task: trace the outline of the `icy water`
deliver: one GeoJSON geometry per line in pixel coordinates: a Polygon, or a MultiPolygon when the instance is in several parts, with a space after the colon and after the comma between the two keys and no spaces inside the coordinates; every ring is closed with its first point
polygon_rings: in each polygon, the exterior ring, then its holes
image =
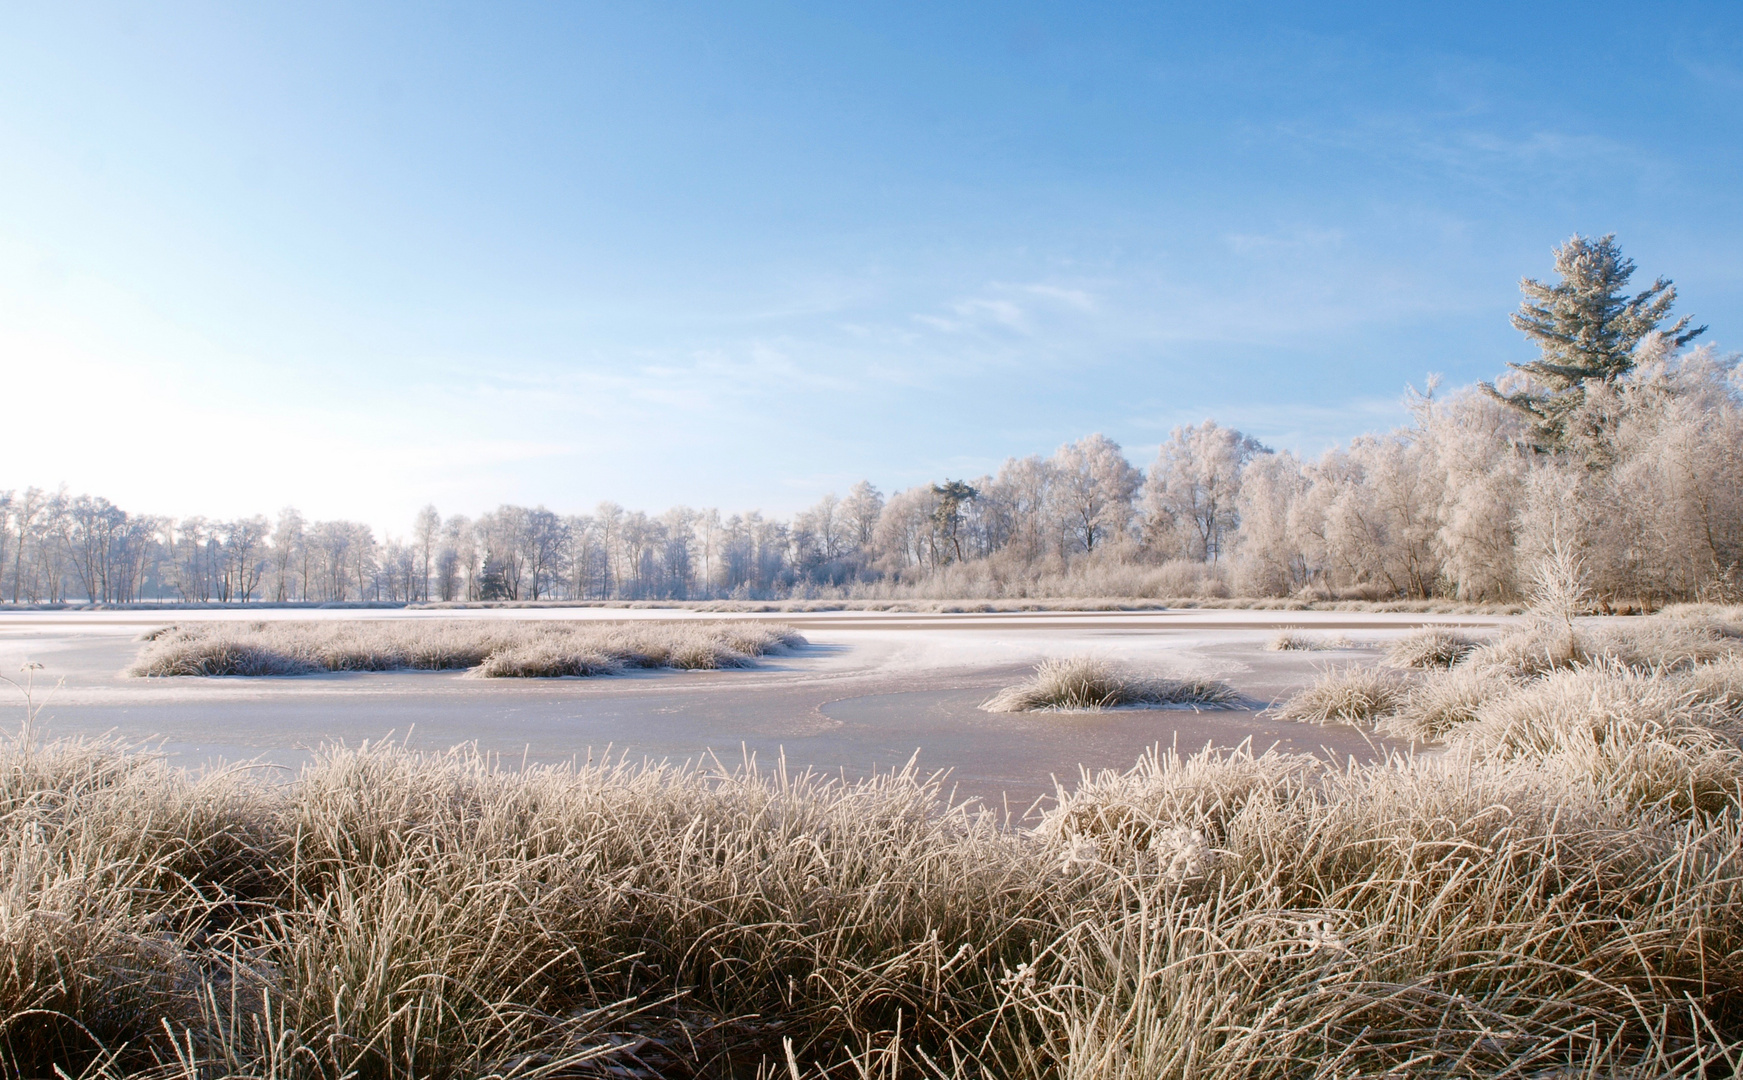
{"type": "Polygon", "coordinates": [[[484,612],[317,611],[177,612],[169,619],[146,612],[0,613],[0,670],[15,672],[26,657],[45,665],[37,674],[45,737],[110,735],[155,745],[185,765],[251,760],[294,769],[319,744],[393,738],[428,750],[472,743],[511,762],[618,757],[739,763],[745,757],[856,777],[917,761],[925,772],[944,770],[957,793],[1020,808],[1086,769],[1125,768],[1156,744],[1190,750],[1241,743],[1367,758],[1381,750],[1353,729],[1284,723],[1261,712],[1329,663],[1371,662],[1383,641],[1422,624],[1495,625],[1499,619],[1442,616],[1196,611],[971,615],[834,613],[762,617],[796,626],[812,644],[743,672],[650,672],[596,679],[478,680],[456,672],[345,673],[284,678],[134,679],[119,674],[139,650],[138,633],[179,620],[290,618],[702,618],[688,612],[541,609],[484,612]],[[1020,679],[1039,658],[1092,653],[1170,675],[1201,674],[1227,680],[1252,707],[1233,711],[1115,710],[1094,714],[991,715],[976,707],[996,690],[1020,679]],[[1272,653],[1262,645],[1282,625],[1349,637],[1356,648],[1330,652],[1272,653]]]}

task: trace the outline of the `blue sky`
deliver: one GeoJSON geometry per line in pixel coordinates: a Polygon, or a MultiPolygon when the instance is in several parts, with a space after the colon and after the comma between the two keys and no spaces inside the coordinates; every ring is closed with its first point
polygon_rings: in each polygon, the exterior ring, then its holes
{"type": "Polygon", "coordinates": [[[1548,276],[1551,247],[1573,232],[1615,232],[1646,278],[1665,273],[1722,349],[1743,334],[1743,5],[1528,5],[332,5],[13,5],[0,16],[0,353],[8,399],[0,424],[0,487],[66,482],[144,511],[236,515],[296,504],[313,517],[356,516],[399,532],[422,502],[469,514],[507,500],[582,511],[603,498],[656,511],[674,503],[786,513],[864,477],[885,488],[994,470],[1001,461],[1101,430],[1145,465],[1171,427],[1212,417],[1302,453],[1401,421],[1400,393],[1432,371],[1462,385],[1531,355],[1507,321],[1520,275],[1548,276]]]}

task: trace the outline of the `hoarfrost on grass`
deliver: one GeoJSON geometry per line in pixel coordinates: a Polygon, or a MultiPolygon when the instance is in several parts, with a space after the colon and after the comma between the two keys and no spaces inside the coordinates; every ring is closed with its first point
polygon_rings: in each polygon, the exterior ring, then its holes
{"type": "Polygon", "coordinates": [[[143,634],[144,647],[126,673],[135,677],[296,675],[322,671],[467,670],[479,678],[588,676],[613,674],[632,668],[720,669],[749,667],[757,656],[803,644],[805,639],[789,627],[759,622],[716,622],[712,621],[608,623],[589,622],[449,620],[358,620],[350,621],[246,623],[188,623],[143,634]]]}
{"type": "Polygon", "coordinates": [[[1240,707],[1241,697],[1224,682],[1202,678],[1173,679],[1136,672],[1091,655],[1041,661],[1029,679],[1000,691],[980,707],[989,712],[1092,711],[1130,706],[1223,709],[1240,707]]]}

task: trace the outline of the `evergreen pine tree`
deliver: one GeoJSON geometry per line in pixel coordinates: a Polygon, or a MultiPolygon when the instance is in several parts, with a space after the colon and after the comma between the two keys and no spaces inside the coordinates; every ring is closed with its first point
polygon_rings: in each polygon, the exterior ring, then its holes
{"type": "Polygon", "coordinates": [[[980,492],[966,483],[947,479],[943,485],[933,485],[932,490],[939,500],[934,512],[934,519],[945,540],[951,543],[958,563],[964,560],[959,535],[962,505],[978,497],[980,492]]]}
{"type": "Polygon", "coordinates": [[[510,595],[501,563],[493,557],[487,557],[483,566],[478,587],[479,599],[485,601],[495,601],[509,599],[510,595]]]}
{"type": "Polygon", "coordinates": [[[1612,233],[1594,241],[1577,235],[1555,250],[1555,269],[1561,280],[1552,286],[1527,277],[1520,284],[1526,298],[1511,322],[1542,350],[1541,360],[1508,366],[1532,376],[1536,387],[1503,394],[1491,383],[1480,384],[1487,393],[1530,417],[1539,452],[1568,451],[1591,433],[1572,430],[1574,416],[1584,405],[1589,384],[1612,384],[1635,368],[1635,348],[1655,330],[1679,348],[1707,330],[1706,326],[1689,329],[1690,318],[1686,315],[1661,332],[1658,325],[1668,317],[1677,294],[1671,280],[1659,277],[1650,288],[1631,296],[1625,291],[1636,265],[1622,255],[1612,233]]]}

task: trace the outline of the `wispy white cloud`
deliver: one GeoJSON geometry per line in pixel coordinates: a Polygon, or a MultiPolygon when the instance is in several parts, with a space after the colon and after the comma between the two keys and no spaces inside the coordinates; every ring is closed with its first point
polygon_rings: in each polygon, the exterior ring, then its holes
{"type": "Polygon", "coordinates": [[[1280,231],[1267,233],[1229,233],[1223,239],[1229,249],[1240,255],[1271,256],[1280,253],[1300,253],[1328,249],[1341,245],[1347,236],[1344,230],[1299,226],[1280,231]]]}

